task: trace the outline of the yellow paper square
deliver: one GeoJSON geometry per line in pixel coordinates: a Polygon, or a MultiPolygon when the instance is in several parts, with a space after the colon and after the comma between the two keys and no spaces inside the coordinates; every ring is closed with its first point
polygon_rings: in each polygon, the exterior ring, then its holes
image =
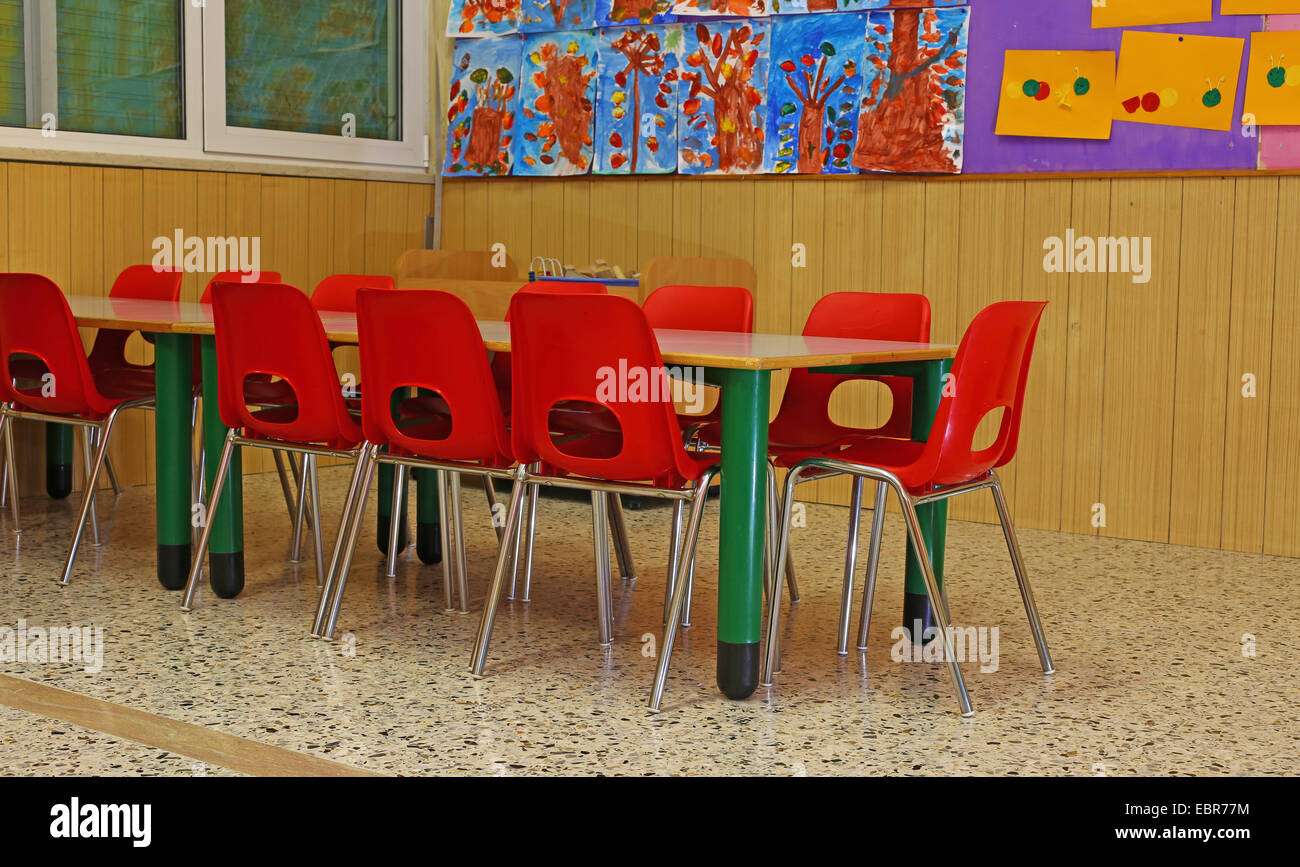
{"type": "Polygon", "coordinates": [[[1300,0],[1222,0],[1221,15],[1273,14],[1300,13],[1300,0]]]}
{"type": "Polygon", "coordinates": [[[1252,32],[1250,48],[1243,122],[1256,125],[1273,124],[1293,125],[1300,124],[1300,31],[1252,32]]]}
{"type": "Polygon", "coordinates": [[[1236,92],[1245,40],[1240,38],[1198,36],[1125,30],[1122,39],[1115,87],[1114,114],[1115,119],[1135,122],[1226,131],[1232,127],[1236,92]]]}
{"type": "Polygon", "coordinates": [[[1113,114],[1116,54],[1110,51],[1007,50],[1004,57],[1004,71],[996,129],[997,135],[1008,135],[1092,139],[1109,139],[1113,114]]]}
{"type": "Polygon", "coordinates": [[[1092,28],[1098,28],[1210,21],[1212,16],[1211,0],[1093,0],[1092,28]]]}

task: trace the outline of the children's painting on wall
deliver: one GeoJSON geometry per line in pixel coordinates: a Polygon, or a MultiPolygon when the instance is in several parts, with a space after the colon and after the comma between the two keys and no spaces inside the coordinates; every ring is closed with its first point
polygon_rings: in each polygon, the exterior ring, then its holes
{"type": "Polygon", "coordinates": [[[514,33],[518,27],[520,7],[520,0],[451,0],[448,16],[447,35],[455,37],[478,37],[514,33]]]}
{"type": "Polygon", "coordinates": [[[520,0],[518,31],[522,33],[548,32],[589,28],[594,25],[596,13],[596,0],[520,0]]]}
{"type": "Polygon", "coordinates": [[[453,79],[450,90],[448,117],[448,132],[443,171],[451,175],[503,176],[510,173],[512,139],[523,41],[517,37],[487,40],[457,39],[453,50],[453,79]]]}
{"type": "Polygon", "coordinates": [[[670,12],[673,4],[672,0],[596,0],[596,22],[600,27],[634,25],[638,24],[645,25],[664,23],[674,19],[670,12]]]}
{"type": "Polygon", "coordinates": [[[770,0],[673,0],[671,13],[680,16],[709,16],[764,17],[770,14],[770,0]]]}
{"type": "Polygon", "coordinates": [[[769,21],[716,21],[684,27],[684,54],[678,81],[678,171],[685,174],[728,173],[754,173],[762,170],[765,117],[764,93],[767,79],[769,21]]]}
{"type": "Polygon", "coordinates": [[[960,173],[964,148],[964,121],[969,7],[898,9],[868,13],[861,107],[852,165],[866,171],[937,173],[960,173]]]}
{"type": "Polygon", "coordinates": [[[857,130],[857,101],[862,82],[861,68],[865,52],[866,14],[782,16],[773,22],[769,78],[765,170],[776,173],[853,173],[850,161],[857,130]]]}
{"type": "Polygon", "coordinates": [[[598,89],[594,172],[599,173],[671,173],[677,166],[677,68],[684,34],[678,25],[651,27],[623,27],[602,29],[599,36],[598,89]]]}
{"type": "Polygon", "coordinates": [[[595,31],[536,34],[524,40],[520,93],[520,127],[515,143],[514,171],[516,175],[555,176],[584,174],[590,169],[593,153],[593,131],[597,45],[595,31]]]}

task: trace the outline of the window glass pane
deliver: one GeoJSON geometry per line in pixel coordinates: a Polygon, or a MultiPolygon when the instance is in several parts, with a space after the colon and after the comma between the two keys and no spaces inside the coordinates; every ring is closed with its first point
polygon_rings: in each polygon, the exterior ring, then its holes
{"type": "Polygon", "coordinates": [[[293,4],[270,4],[257,0],[227,0],[225,7],[227,125],[231,126],[387,140],[400,139],[398,13],[397,0],[308,0],[293,4]]]}
{"type": "Polygon", "coordinates": [[[183,133],[181,93],[182,89],[180,3],[176,0],[57,0],[58,123],[61,130],[180,139],[183,133]]]}
{"type": "Polygon", "coordinates": [[[0,126],[21,126],[25,124],[26,89],[23,27],[23,0],[0,0],[0,126]]]}

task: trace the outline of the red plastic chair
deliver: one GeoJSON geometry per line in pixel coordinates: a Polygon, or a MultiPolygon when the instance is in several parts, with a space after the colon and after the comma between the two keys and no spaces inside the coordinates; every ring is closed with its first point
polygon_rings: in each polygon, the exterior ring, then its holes
{"type": "MultiPolygon", "coordinates": [[[[941,401],[928,439],[924,442],[878,437],[853,437],[796,461],[787,479],[778,557],[782,557],[788,546],[794,490],[799,481],[844,474],[878,481],[871,546],[878,553],[883,524],[886,486],[893,489],[899,498],[911,545],[923,573],[928,596],[943,643],[944,656],[963,716],[973,713],[949,635],[950,616],[933,571],[916,512],[916,506],[984,489],[991,488],[1044,673],[1054,672],[1013,524],[996,471],[1014,457],[1036,330],[1046,302],[1000,302],[987,307],[975,317],[962,340],[952,368],[954,390],[941,401]],[[995,412],[1001,412],[1000,428],[992,446],[976,451],[972,445],[980,422],[995,412]]],[[[780,581],[771,597],[762,682],[770,684],[778,653],[780,581]]],[[[865,648],[875,579],[875,557],[868,566],[859,642],[865,648]]]]}
{"type": "Polygon", "coordinates": [[[87,518],[91,519],[94,545],[100,545],[94,495],[116,418],[122,410],[152,405],[152,395],[124,389],[97,376],[91,368],[66,299],[56,284],[41,275],[21,273],[0,274],[0,363],[4,369],[0,381],[0,438],[5,444],[9,473],[10,499],[15,532],[19,531],[19,505],[17,472],[9,426],[18,418],[76,426],[82,429],[82,442],[87,474],[76,528],[60,583],[68,584],[87,518]],[[35,379],[14,374],[15,361],[30,363],[33,359],[42,371],[35,379]],[[92,444],[98,445],[92,459],[92,444]]]}
{"type": "MultiPolygon", "coordinates": [[[[246,446],[297,451],[304,453],[303,475],[312,499],[317,578],[324,591],[338,558],[342,534],[337,539],[329,574],[324,567],[316,462],[319,455],[349,458],[355,462],[354,475],[343,513],[346,519],[355,498],[363,464],[362,430],[345,405],[321,321],[305,293],[287,284],[216,283],[212,288],[218,374],[218,409],[222,421],[230,430],[225,442],[207,508],[209,514],[217,511],[234,448],[246,446]],[[287,405],[260,408],[245,389],[249,379],[276,377],[292,394],[287,405]]],[[[213,522],[206,522],[181,604],[184,610],[190,610],[213,522]]],[[[300,512],[305,498],[298,497],[300,512]]]]}
{"type": "MultiPolygon", "coordinates": [[[[753,332],[753,301],[751,293],[743,287],[725,286],[665,285],[657,289],[646,298],[642,306],[653,329],[665,329],[747,333],[753,332]]],[[[682,428],[688,430],[694,426],[721,422],[721,401],[711,411],[697,415],[679,414],[678,419],[682,428]]]]}
{"type": "MultiPolygon", "coordinates": [[[[446,608],[451,610],[458,595],[460,611],[469,611],[463,524],[459,506],[459,474],[479,475],[489,483],[494,478],[508,478],[514,461],[504,416],[498,400],[487,351],[473,315],[461,299],[444,291],[363,289],[357,293],[358,332],[362,377],[367,385],[362,394],[362,423],[365,439],[372,445],[367,456],[366,487],[377,463],[395,465],[393,515],[400,515],[401,491],[408,466],[436,470],[439,497],[446,608]],[[390,406],[394,391],[421,388],[435,394],[444,410],[426,417],[395,420],[390,406]]],[[[313,633],[332,638],[365,506],[364,497],[357,502],[341,566],[335,576],[327,604],[321,605],[313,633]]],[[[397,549],[394,537],[388,547],[390,577],[397,549]]],[[[397,521],[392,521],[392,537],[397,535],[397,521]]]]}
{"type": "MultiPolygon", "coordinates": [[[[110,289],[109,297],[154,300],[173,302],[179,301],[184,273],[180,268],[156,268],[151,265],[135,265],[126,267],[118,276],[110,289]]],[[[114,378],[135,386],[152,389],[154,385],[154,366],[135,364],[126,358],[125,350],[131,332],[101,328],[97,333],[88,360],[93,371],[113,371],[114,378]]]]}
{"type": "Polygon", "coordinates": [[[234,271],[223,271],[217,273],[210,279],[201,296],[200,302],[206,304],[213,304],[212,297],[213,289],[217,284],[224,283],[257,284],[281,284],[281,273],[273,271],[248,272],[234,271]]]}
{"type": "MultiPolygon", "coordinates": [[[[659,348],[643,310],[632,301],[618,296],[544,295],[519,292],[510,304],[513,388],[511,443],[518,466],[506,522],[505,537],[510,540],[520,523],[525,487],[540,484],[589,490],[592,497],[600,643],[610,645],[613,631],[606,500],[609,493],[652,493],[692,501],[692,513],[674,590],[673,603],[651,705],[657,709],[684,598],[686,566],[693,558],[709,482],[716,471],[711,460],[689,454],[682,443],[659,348]],[[573,439],[553,434],[552,415],[555,406],[573,402],[602,407],[616,419],[621,431],[573,439]],[[620,364],[658,376],[660,387],[650,400],[629,401],[626,388],[609,388],[611,371],[620,371],[620,364]]],[[[503,545],[488,596],[471,665],[473,673],[481,676],[501,594],[508,546],[503,545]]]]}
{"type": "Polygon", "coordinates": [[[326,277],[318,283],[311,297],[313,307],[318,311],[327,311],[357,313],[357,292],[363,288],[386,289],[390,290],[394,288],[394,280],[391,276],[377,275],[337,274],[326,277]]]}

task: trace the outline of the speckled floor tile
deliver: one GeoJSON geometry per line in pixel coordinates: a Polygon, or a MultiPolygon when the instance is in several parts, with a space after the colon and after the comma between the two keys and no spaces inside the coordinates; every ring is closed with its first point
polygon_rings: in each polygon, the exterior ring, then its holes
{"type": "MultiPolygon", "coordinates": [[[[893,662],[890,650],[902,607],[903,531],[897,516],[888,517],[870,651],[840,659],[833,653],[846,510],[813,505],[793,540],[803,599],[783,621],[786,657],[776,685],[744,702],[727,702],[714,690],[717,530],[716,502],[711,502],[701,545],[694,624],[678,644],[662,715],[645,709],[661,622],[669,511],[661,506],[626,511],[639,580],[615,583],[615,646],[603,652],[597,644],[588,503],[546,498],[539,512],[533,603],[505,603],[498,619],[485,680],[472,680],[466,667],[495,548],[482,492],[466,487],[472,614],[444,613],[440,568],[421,566],[410,549],[401,556],[396,580],[384,578],[371,512],[352,573],[336,643],[307,637],[318,594],[311,563],[287,563],[288,520],[273,474],[245,482],[247,588],[236,601],[201,593],[190,615],[155,580],[152,487],[129,488],[113,507],[101,503],[105,548],[84,547],[70,587],[57,585],[73,518],[73,503],[27,498],[24,530],[16,546],[7,514],[0,518],[0,625],[103,626],[106,651],[101,672],[65,664],[0,662],[4,673],[384,774],[843,775],[854,774],[1179,775],[1294,774],[1298,768],[1300,561],[1027,530],[1020,534],[1058,673],[1046,678],[1039,668],[1000,532],[995,526],[952,521],[948,537],[948,601],[959,626],[998,627],[999,666],[988,673],[963,665],[976,715],[961,719],[940,664],[893,662]],[[1254,636],[1254,657],[1242,652],[1245,635],[1254,636]]],[[[4,712],[0,720],[1,773],[34,773],[78,736],[60,727],[4,712]]],[[[335,467],[321,472],[325,503],[339,505],[348,471],[335,467]]],[[[187,761],[155,761],[144,772],[189,774],[187,761]]]]}

